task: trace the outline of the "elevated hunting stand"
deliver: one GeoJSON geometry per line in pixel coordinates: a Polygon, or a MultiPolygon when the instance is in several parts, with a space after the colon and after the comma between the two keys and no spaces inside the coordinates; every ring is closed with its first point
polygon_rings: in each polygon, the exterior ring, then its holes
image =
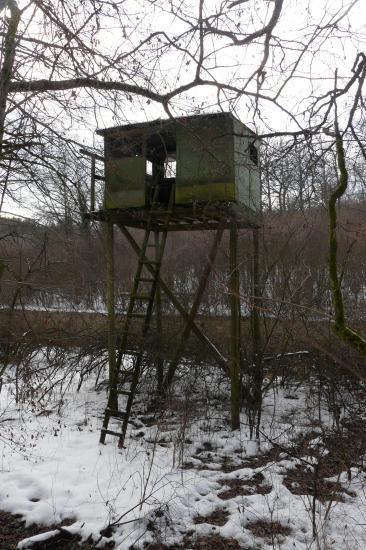
{"type": "Polygon", "coordinates": [[[165,373],[161,366],[157,376],[164,391],[169,387],[189,336],[193,332],[229,372],[231,379],[231,422],[233,430],[239,428],[240,396],[240,298],[237,253],[239,228],[257,229],[260,206],[260,185],[258,139],[253,132],[230,114],[220,113],[163,120],[104,129],[96,132],[104,138],[105,157],[87,153],[92,159],[91,217],[105,223],[106,229],[108,321],[109,335],[109,396],[100,440],[103,444],[107,435],[118,436],[119,446],[123,446],[134,399],[137,391],[146,350],[143,345],[134,355],[131,381],[128,388],[123,387],[124,354],[131,355],[128,343],[135,318],[139,318],[143,339],[148,336],[154,316],[161,331],[161,308],[160,295],[162,291],[183,318],[184,324],[173,359],[165,373]],[[162,273],[162,263],[168,232],[214,230],[215,237],[204,267],[190,310],[186,309],[165,282],[162,273]],[[197,325],[195,320],[223,233],[227,229],[230,233],[230,266],[229,287],[231,322],[231,342],[230,357],[228,361],[197,325]],[[113,242],[115,225],[119,228],[137,255],[138,261],[123,330],[116,349],[113,242]],[[103,159],[105,172],[104,206],[102,210],[95,211],[95,180],[102,177],[96,175],[95,162],[103,159]],[[140,245],[131,233],[130,228],[142,229],[144,233],[140,245]],[[121,422],[117,429],[110,429],[111,418],[121,422]],[[124,407],[119,406],[120,396],[125,396],[124,407]]]}

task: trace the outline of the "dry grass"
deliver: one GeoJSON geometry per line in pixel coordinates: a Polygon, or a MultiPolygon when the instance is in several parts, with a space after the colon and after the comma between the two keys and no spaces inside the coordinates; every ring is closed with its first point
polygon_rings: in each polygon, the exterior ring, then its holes
{"type": "Polygon", "coordinates": [[[260,537],[268,540],[269,539],[287,536],[291,534],[291,528],[280,523],[276,521],[271,521],[263,519],[261,519],[251,522],[246,525],[246,528],[250,530],[256,537],[260,537]]]}
{"type": "Polygon", "coordinates": [[[203,516],[199,515],[195,516],[193,520],[195,524],[201,524],[206,523],[211,525],[220,526],[224,526],[227,522],[229,517],[229,513],[223,509],[218,509],[213,512],[208,516],[203,516]]]}
{"type": "Polygon", "coordinates": [[[185,540],[181,545],[166,545],[162,543],[153,543],[146,546],[146,550],[249,550],[242,546],[234,539],[230,539],[224,538],[218,535],[199,537],[194,540],[188,537],[185,540]]]}
{"type": "Polygon", "coordinates": [[[235,478],[231,479],[223,479],[219,482],[224,486],[230,487],[228,489],[219,493],[217,496],[223,500],[228,500],[234,498],[238,496],[244,496],[256,494],[268,494],[271,490],[273,488],[264,481],[264,476],[260,473],[256,473],[252,478],[248,479],[235,478]]]}
{"type": "Polygon", "coordinates": [[[300,458],[305,455],[311,455],[315,460],[315,467],[311,468],[304,462],[297,464],[294,468],[288,469],[284,481],[285,486],[295,495],[310,495],[322,502],[331,501],[344,502],[346,496],[356,496],[339,482],[326,479],[338,476],[344,472],[350,472],[351,467],[362,467],[364,457],[366,453],[366,437],[363,420],[358,418],[343,420],[340,430],[326,431],[318,437],[320,445],[307,446],[311,438],[312,433],[297,441],[297,445],[292,449],[291,454],[300,458]]]}

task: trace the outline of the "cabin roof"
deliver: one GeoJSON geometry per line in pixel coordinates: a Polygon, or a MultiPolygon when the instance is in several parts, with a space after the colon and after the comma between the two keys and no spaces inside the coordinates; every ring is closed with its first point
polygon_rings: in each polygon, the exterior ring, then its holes
{"type": "Polygon", "coordinates": [[[117,126],[97,130],[96,133],[102,136],[109,136],[132,130],[149,128],[153,130],[156,128],[160,130],[163,128],[175,123],[181,123],[185,124],[199,119],[205,120],[214,118],[218,118],[235,120],[241,124],[248,132],[254,136],[257,134],[245,125],[229,112],[221,112],[219,113],[213,113],[179,117],[164,119],[157,119],[156,120],[117,126]]]}

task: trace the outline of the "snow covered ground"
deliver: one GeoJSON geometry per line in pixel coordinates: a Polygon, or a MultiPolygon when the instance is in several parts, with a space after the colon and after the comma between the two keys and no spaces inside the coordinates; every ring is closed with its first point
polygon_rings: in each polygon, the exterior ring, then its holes
{"type": "MultiPolygon", "coordinates": [[[[118,450],[116,440],[111,437],[103,447],[98,442],[102,414],[106,400],[105,391],[95,391],[95,374],[88,376],[77,393],[77,379],[73,380],[61,398],[56,390],[41,408],[34,398],[15,403],[15,384],[11,376],[4,382],[0,395],[0,509],[22,515],[28,523],[51,525],[71,520],[70,531],[80,533],[84,539],[92,537],[98,548],[113,540],[119,549],[147,547],[156,543],[194,548],[194,540],[207,540],[207,549],[214,535],[237,542],[237,548],[326,549],[360,549],[366,547],[366,481],[363,468],[355,467],[329,478],[330,487],[339,487],[325,498],[303,494],[287,472],[302,467],[310,476],[314,472],[315,456],[310,450],[319,447],[321,431],[333,424],[323,405],[317,406],[314,392],[303,387],[271,390],[265,399],[260,442],[249,441],[247,420],[243,412],[241,431],[231,433],[228,423],[228,387],[215,369],[196,370],[194,376],[182,367],[181,388],[169,411],[154,418],[145,410],[146,395],[142,391],[125,449],[118,450]],[[289,441],[306,441],[301,453],[289,450],[289,441]]],[[[28,548],[29,541],[23,541],[18,548],[28,548]]],[[[324,456],[331,451],[324,448],[324,456]]],[[[324,489],[324,480],[318,487],[324,489]]]]}

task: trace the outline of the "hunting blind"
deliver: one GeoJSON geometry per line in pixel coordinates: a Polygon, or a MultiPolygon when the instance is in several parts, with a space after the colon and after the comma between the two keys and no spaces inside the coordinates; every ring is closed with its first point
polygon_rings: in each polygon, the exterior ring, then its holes
{"type": "MultiPolygon", "coordinates": [[[[105,223],[106,231],[109,380],[109,396],[100,440],[103,444],[107,435],[118,436],[120,446],[124,445],[127,427],[141,376],[143,364],[150,364],[148,346],[134,347],[131,330],[140,332],[143,341],[149,335],[158,341],[162,328],[161,292],[165,295],[183,319],[182,332],[177,340],[173,360],[156,362],[157,394],[164,395],[169,389],[188,339],[192,333],[207,347],[231,378],[231,423],[233,430],[240,427],[240,364],[241,360],[239,267],[237,262],[238,228],[250,228],[256,236],[260,209],[260,185],[258,139],[253,132],[229,113],[219,113],[140,123],[99,130],[98,134],[104,137],[104,156],[82,150],[91,160],[91,205],[89,217],[105,223]],[[198,286],[189,309],[182,305],[179,299],[164,281],[162,264],[168,231],[215,230],[215,237],[205,260],[198,286]],[[225,228],[230,232],[230,261],[228,281],[228,293],[230,305],[231,339],[229,358],[213,344],[196,323],[196,317],[225,228]],[[118,227],[138,256],[138,262],[120,339],[115,334],[114,245],[114,226],[118,227]],[[103,209],[95,211],[95,183],[97,179],[105,181],[103,209]],[[138,228],[144,230],[140,244],[128,228],[138,228]],[[104,178],[96,173],[96,161],[104,161],[104,178]],[[124,355],[134,356],[133,367],[125,369],[124,355]]],[[[251,294],[256,295],[258,265],[253,265],[254,282],[251,294]]],[[[258,255],[254,250],[252,262],[257,263],[258,255]]],[[[255,317],[257,309],[253,306],[252,311],[255,317]]]]}
{"type": "Polygon", "coordinates": [[[260,207],[260,184],[258,160],[258,141],[254,133],[243,124],[228,113],[210,115],[204,115],[123,126],[101,130],[96,133],[104,137],[105,159],[105,190],[104,205],[106,210],[119,209],[147,209],[151,206],[155,186],[160,186],[158,204],[168,204],[170,191],[174,187],[173,206],[181,207],[180,212],[197,207],[204,214],[208,207],[217,208],[218,213],[229,206],[237,218],[251,220],[260,207]]]}

